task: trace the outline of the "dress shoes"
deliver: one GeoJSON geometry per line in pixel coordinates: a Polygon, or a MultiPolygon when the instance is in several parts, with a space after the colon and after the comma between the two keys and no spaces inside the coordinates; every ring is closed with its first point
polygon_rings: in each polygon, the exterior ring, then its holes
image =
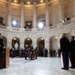
{"type": "Polygon", "coordinates": [[[27,60],[26,58],[25,60],[27,60]]]}
{"type": "Polygon", "coordinates": [[[75,67],[69,67],[74,69],[75,69],[75,67]]]}
{"type": "Polygon", "coordinates": [[[1,70],[3,68],[1,67],[0,67],[1,70]]]}
{"type": "Polygon", "coordinates": [[[60,68],[64,70],[70,70],[67,68],[60,68]]]}
{"type": "Polygon", "coordinates": [[[70,67],[68,68],[72,68],[74,67],[70,67]]]}

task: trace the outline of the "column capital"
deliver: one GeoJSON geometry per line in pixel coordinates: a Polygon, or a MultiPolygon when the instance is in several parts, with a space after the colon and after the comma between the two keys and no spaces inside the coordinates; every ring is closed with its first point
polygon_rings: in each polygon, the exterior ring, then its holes
{"type": "Polygon", "coordinates": [[[21,0],[21,3],[24,3],[24,0],[21,0]]]}
{"type": "Polygon", "coordinates": [[[33,2],[36,2],[36,0],[33,0],[33,2]]]}

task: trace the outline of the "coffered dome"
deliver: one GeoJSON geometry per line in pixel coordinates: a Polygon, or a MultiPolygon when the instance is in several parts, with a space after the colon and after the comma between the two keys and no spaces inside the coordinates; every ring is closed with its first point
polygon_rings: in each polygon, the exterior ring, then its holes
{"type": "Polygon", "coordinates": [[[67,20],[70,20],[73,16],[73,4],[72,0],[0,0],[0,17],[2,18],[3,22],[1,20],[1,24],[8,25],[8,22],[10,22],[10,26],[12,22],[11,21],[15,20],[17,21],[15,22],[19,24],[18,25],[19,29],[21,26],[26,27],[27,23],[30,27],[31,24],[33,28],[34,24],[36,28],[37,27],[39,22],[40,22],[44,23],[45,27],[47,24],[50,28],[54,28],[58,27],[58,23],[60,22],[64,22],[63,23],[67,20]],[[7,21],[8,19],[6,21],[6,17],[7,19],[10,15],[11,16],[11,20],[9,18],[10,21],[7,21]],[[21,21],[22,19],[23,21],[23,22],[21,21]]]}

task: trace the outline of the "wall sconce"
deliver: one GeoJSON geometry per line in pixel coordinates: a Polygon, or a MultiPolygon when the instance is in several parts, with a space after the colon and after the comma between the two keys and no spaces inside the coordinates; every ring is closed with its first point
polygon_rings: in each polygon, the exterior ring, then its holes
{"type": "Polygon", "coordinates": [[[61,21],[64,23],[65,23],[65,22],[70,20],[70,18],[65,18],[65,19],[61,21]]]}

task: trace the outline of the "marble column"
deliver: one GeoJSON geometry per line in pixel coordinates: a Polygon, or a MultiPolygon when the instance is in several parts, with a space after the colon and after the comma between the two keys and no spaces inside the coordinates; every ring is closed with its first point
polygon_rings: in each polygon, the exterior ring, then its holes
{"type": "Polygon", "coordinates": [[[74,23],[75,23],[75,0],[71,1],[73,2],[73,17],[71,18],[71,22],[74,23]]]}
{"type": "Polygon", "coordinates": [[[33,7],[33,29],[36,28],[36,1],[34,0],[33,7]]]}
{"type": "Polygon", "coordinates": [[[11,43],[13,43],[8,40],[7,43],[7,47],[11,49],[12,45],[11,43]]]}
{"type": "Polygon", "coordinates": [[[63,18],[63,14],[62,5],[62,0],[58,0],[59,12],[59,22],[62,22],[63,18]]]}
{"type": "Polygon", "coordinates": [[[46,17],[45,16],[46,24],[46,28],[49,28],[49,11],[48,0],[46,0],[45,4],[46,3],[45,9],[45,13],[46,17]]]}
{"type": "Polygon", "coordinates": [[[32,41],[34,42],[32,43],[34,48],[34,50],[37,46],[37,45],[36,41],[32,41]]]}
{"type": "Polygon", "coordinates": [[[57,28],[61,28],[63,26],[63,22],[62,22],[64,18],[63,15],[62,2],[62,0],[58,0],[58,7],[59,13],[58,11],[59,17],[59,23],[57,24],[57,28]]]}
{"type": "Polygon", "coordinates": [[[11,27],[11,0],[9,0],[8,3],[8,27],[11,27]]]}
{"type": "Polygon", "coordinates": [[[73,11],[75,17],[75,0],[73,0],[73,11]]]}
{"type": "Polygon", "coordinates": [[[21,41],[20,44],[20,48],[24,49],[24,41],[21,41]]]}
{"type": "Polygon", "coordinates": [[[23,0],[21,0],[21,28],[24,28],[24,4],[23,0]]]}

